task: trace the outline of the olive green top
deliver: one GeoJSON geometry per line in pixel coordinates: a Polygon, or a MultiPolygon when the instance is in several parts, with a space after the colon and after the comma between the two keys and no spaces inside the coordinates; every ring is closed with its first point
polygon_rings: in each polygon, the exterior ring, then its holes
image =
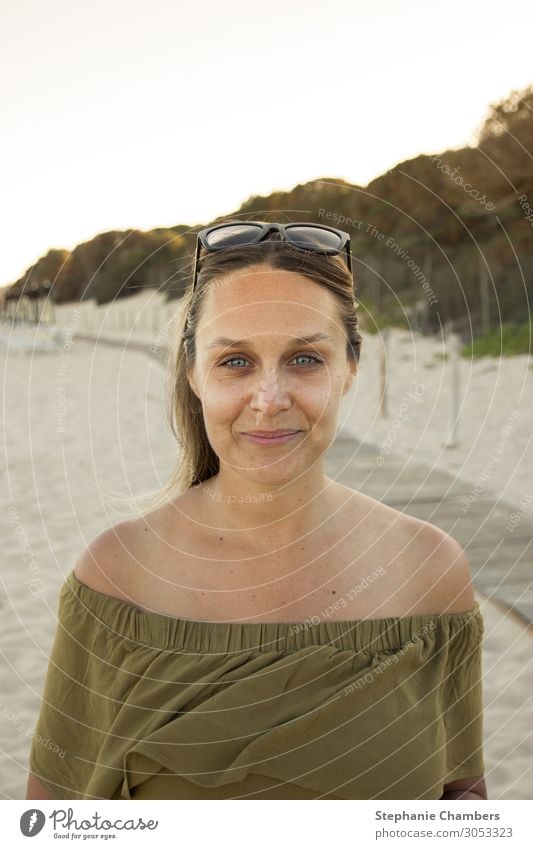
{"type": "Polygon", "coordinates": [[[440,799],[445,782],[483,774],[481,650],[484,624],[478,603],[468,612],[307,623],[248,623],[200,621],[141,611],[133,605],[89,588],[70,572],[59,594],[58,625],[51,653],[39,717],[31,745],[30,768],[54,799],[190,799],[269,798],[292,799],[440,799]]]}

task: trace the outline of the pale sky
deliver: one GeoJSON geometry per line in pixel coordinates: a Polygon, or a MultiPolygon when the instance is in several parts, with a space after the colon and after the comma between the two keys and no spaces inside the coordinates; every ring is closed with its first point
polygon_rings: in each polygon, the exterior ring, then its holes
{"type": "Polygon", "coordinates": [[[11,283],[51,247],[69,249],[105,230],[209,223],[215,216],[229,214],[252,195],[267,194],[321,177],[337,177],[362,186],[407,158],[471,144],[490,104],[533,82],[530,42],[533,20],[532,0],[507,0],[504,4],[479,0],[449,0],[445,3],[343,0],[328,3],[303,0],[272,0],[268,3],[161,0],[1,0],[0,11],[1,130],[0,134],[1,218],[0,285],[11,283]]]}

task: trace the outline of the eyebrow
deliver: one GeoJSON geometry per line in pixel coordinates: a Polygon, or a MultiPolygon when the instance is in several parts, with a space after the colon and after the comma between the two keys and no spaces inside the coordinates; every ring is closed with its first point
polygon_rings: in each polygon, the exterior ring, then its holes
{"type": "MultiPolygon", "coordinates": [[[[334,342],[333,337],[323,332],[318,332],[307,336],[295,337],[288,341],[287,347],[291,347],[295,345],[306,344],[311,344],[318,341],[329,341],[334,342]]],[[[226,337],[218,337],[207,344],[206,348],[210,350],[219,347],[226,347],[233,348],[248,345],[253,348],[253,344],[248,340],[236,340],[226,337]]]]}

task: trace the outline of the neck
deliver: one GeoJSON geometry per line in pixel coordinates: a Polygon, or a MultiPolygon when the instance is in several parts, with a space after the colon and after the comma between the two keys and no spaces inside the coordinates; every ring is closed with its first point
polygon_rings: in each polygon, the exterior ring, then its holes
{"type": "Polygon", "coordinates": [[[255,530],[259,534],[271,536],[281,543],[296,539],[303,533],[316,529],[335,509],[339,486],[324,474],[322,469],[312,469],[294,481],[284,482],[261,482],[242,477],[234,471],[223,468],[217,474],[197,487],[203,508],[202,512],[209,526],[231,531],[255,530]]]}

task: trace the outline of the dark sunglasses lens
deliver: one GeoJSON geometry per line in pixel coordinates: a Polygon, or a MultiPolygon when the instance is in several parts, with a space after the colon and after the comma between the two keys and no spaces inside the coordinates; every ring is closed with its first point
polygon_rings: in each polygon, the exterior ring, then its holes
{"type": "Polygon", "coordinates": [[[262,228],[260,225],[248,224],[237,224],[218,228],[207,234],[207,241],[210,247],[215,249],[219,249],[250,244],[256,239],[258,234],[262,228]]]}
{"type": "Polygon", "coordinates": [[[328,250],[339,250],[341,243],[341,237],[335,233],[330,231],[315,227],[297,226],[286,228],[287,234],[293,242],[297,243],[299,247],[310,250],[321,248],[328,250]]]}

